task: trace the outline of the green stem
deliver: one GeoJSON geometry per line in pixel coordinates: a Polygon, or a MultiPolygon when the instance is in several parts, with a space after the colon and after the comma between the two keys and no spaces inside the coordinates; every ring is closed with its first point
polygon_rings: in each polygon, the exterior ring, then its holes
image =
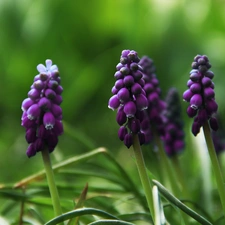
{"type": "Polygon", "coordinates": [[[148,177],[144,160],[142,152],[139,141],[138,135],[134,135],[133,138],[133,146],[134,154],[136,159],[136,163],[138,170],[139,174],[142,184],[145,194],[149,208],[151,216],[152,214],[153,222],[155,217],[154,214],[154,210],[152,192],[152,186],[148,177]]]}
{"type": "Polygon", "coordinates": [[[134,196],[136,196],[142,205],[144,209],[148,210],[148,206],[144,206],[146,205],[142,203],[146,203],[145,202],[145,199],[143,198],[141,194],[137,188],[136,189],[133,181],[130,177],[126,172],[122,166],[116,161],[114,156],[110,154],[110,152],[108,151],[104,151],[106,152],[103,152],[108,159],[116,166],[118,170],[121,174],[124,179],[125,177],[125,181],[126,179],[128,184],[125,187],[126,190],[129,191],[133,192],[134,196]]]}
{"type": "Polygon", "coordinates": [[[161,162],[161,167],[163,168],[164,176],[166,176],[169,180],[169,182],[171,186],[173,193],[173,194],[180,195],[180,190],[178,186],[177,181],[175,178],[174,172],[170,164],[169,163],[168,158],[163,147],[161,140],[158,134],[155,131],[154,138],[154,139],[158,148],[158,150],[161,162]]]}
{"type": "Polygon", "coordinates": [[[183,196],[183,197],[187,198],[188,196],[187,185],[184,179],[184,175],[182,169],[177,155],[175,155],[171,157],[172,164],[175,172],[176,173],[176,177],[177,179],[180,183],[183,196]]]}
{"type": "Polygon", "coordinates": [[[52,168],[51,162],[48,149],[46,148],[45,148],[40,152],[42,152],[42,156],[45,168],[47,180],[48,181],[49,189],[52,201],[55,214],[55,216],[58,216],[62,214],[62,212],[59,199],[58,191],[55,183],[54,174],[52,168]]]}
{"type": "Polygon", "coordinates": [[[207,122],[203,125],[203,129],[206,142],[212,165],[214,172],[217,184],[219,194],[223,209],[225,215],[225,192],[223,176],[220,168],[219,163],[214,146],[212,139],[210,130],[208,122],[207,122]]]}
{"type": "MultiPolygon", "coordinates": [[[[167,178],[168,177],[172,190],[173,194],[174,194],[180,197],[181,195],[181,191],[178,185],[178,183],[175,177],[174,171],[169,161],[165,151],[163,147],[162,141],[161,140],[157,132],[154,133],[154,137],[157,147],[158,145],[158,149],[161,161],[161,166],[163,167],[164,171],[163,171],[167,178]]],[[[183,213],[181,213],[181,215],[185,224],[189,224],[187,216],[183,213]]]]}

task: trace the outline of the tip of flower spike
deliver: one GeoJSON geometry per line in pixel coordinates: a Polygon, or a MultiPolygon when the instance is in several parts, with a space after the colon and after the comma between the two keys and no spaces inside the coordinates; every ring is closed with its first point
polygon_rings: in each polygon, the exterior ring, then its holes
{"type": "Polygon", "coordinates": [[[52,64],[52,60],[48,59],[44,62],[46,62],[46,68],[49,69],[51,68],[52,64]]]}
{"type": "Polygon", "coordinates": [[[37,67],[37,69],[40,73],[45,72],[46,72],[46,69],[44,65],[43,64],[39,64],[37,67]]]}
{"type": "Polygon", "coordinates": [[[46,66],[42,64],[39,64],[37,67],[37,71],[38,69],[39,73],[58,72],[58,67],[56,65],[52,65],[52,60],[48,59],[45,61],[46,65],[46,66]]]}

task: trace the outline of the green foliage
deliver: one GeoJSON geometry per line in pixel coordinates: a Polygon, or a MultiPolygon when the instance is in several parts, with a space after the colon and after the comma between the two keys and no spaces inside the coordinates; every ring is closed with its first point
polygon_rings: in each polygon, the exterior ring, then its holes
{"type": "MultiPolygon", "coordinates": [[[[0,224],[54,224],[54,214],[40,154],[31,159],[27,158],[25,153],[27,146],[24,137],[24,129],[20,126],[21,110],[21,102],[26,96],[34,77],[37,73],[36,68],[37,63],[43,63],[45,59],[50,58],[58,65],[64,89],[62,106],[63,110],[65,133],[60,139],[58,147],[51,155],[62,208],[66,216],[61,216],[62,220],[72,218],[70,224],[134,224],[141,225],[153,223],[139,180],[132,153],[123,146],[117,137],[118,126],[115,121],[115,114],[106,108],[114,80],[115,66],[123,49],[134,49],[141,55],[148,55],[154,60],[160,85],[164,95],[171,86],[176,87],[181,94],[185,89],[191,61],[196,54],[205,54],[209,56],[213,66],[216,97],[219,107],[219,113],[223,116],[225,107],[223,103],[224,93],[224,79],[223,72],[225,68],[224,57],[225,53],[224,2],[217,0],[185,0],[181,1],[169,0],[95,0],[86,1],[4,0],[0,2],[0,70],[1,74],[0,103],[0,150],[1,165],[0,192],[0,224]],[[83,189],[88,182],[88,188],[85,197],[81,198],[83,189]]],[[[171,186],[163,183],[159,162],[152,146],[143,146],[143,152],[150,178],[157,180],[163,211],[168,222],[172,224],[184,224],[181,214],[183,209],[174,202],[177,198],[198,215],[216,225],[224,224],[224,218],[221,213],[221,207],[214,180],[205,150],[200,149],[198,144],[201,140],[195,141],[190,134],[188,117],[183,116],[185,120],[186,142],[186,150],[179,158],[186,183],[187,196],[172,196],[172,200],[165,194],[171,186]],[[162,182],[166,189],[160,189],[161,185],[158,181],[162,182]]],[[[194,216],[189,214],[188,219],[191,225],[199,224],[194,216]]],[[[219,157],[221,165],[225,164],[223,152],[219,157]]]]}

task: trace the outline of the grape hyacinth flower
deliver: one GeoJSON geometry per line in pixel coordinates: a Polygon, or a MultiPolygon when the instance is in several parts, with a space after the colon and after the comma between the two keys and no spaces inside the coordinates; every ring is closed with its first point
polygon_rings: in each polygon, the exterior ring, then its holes
{"type": "Polygon", "coordinates": [[[190,103],[187,109],[187,113],[189,117],[195,117],[194,122],[192,126],[192,133],[196,136],[200,132],[200,128],[203,127],[204,136],[205,136],[206,143],[214,172],[217,184],[218,190],[224,213],[225,215],[225,197],[224,180],[223,176],[218,160],[212,138],[211,130],[216,131],[218,130],[218,124],[217,119],[215,116],[217,112],[218,106],[215,100],[214,85],[212,78],[214,77],[214,73],[208,69],[212,68],[206,55],[198,55],[194,58],[194,62],[192,64],[192,69],[190,73],[190,78],[187,83],[189,89],[184,92],[183,97],[184,100],[190,103]]]}
{"type": "Polygon", "coordinates": [[[143,56],[139,63],[143,70],[143,78],[145,82],[144,89],[146,93],[147,98],[148,102],[148,107],[145,113],[145,118],[142,123],[143,130],[146,138],[146,144],[152,140],[153,140],[158,154],[160,159],[161,167],[163,171],[164,177],[165,180],[169,179],[172,189],[174,193],[179,193],[178,188],[176,184],[177,182],[173,174],[174,174],[173,169],[169,163],[167,156],[163,147],[162,139],[165,134],[164,118],[163,111],[165,110],[166,104],[161,98],[161,90],[159,86],[159,81],[156,76],[156,70],[152,59],[147,56],[143,56]]]}
{"type": "Polygon", "coordinates": [[[31,89],[28,93],[28,97],[22,103],[22,121],[21,125],[26,128],[26,141],[28,142],[29,146],[27,150],[27,156],[30,157],[34,156],[36,153],[43,150],[43,148],[47,147],[48,151],[52,152],[56,146],[58,142],[58,136],[63,133],[62,116],[62,110],[60,106],[62,99],[61,95],[63,90],[62,86],[60,84],[60,78],[58,69],[56,65],[52,65],[52,61],[48,59],[45,67],[43,64],[39,64],[37,67],[39,74],[34,77],[34,81],[31,87],[31,89]]]}
{"type": "Polygon", "coordinates": [[[179,95],[177,89],[173,88],[171,88],[168,93],[166,99],[166,108],[163,113],[165,121],[164,122],[165,126],[164,131],[165,129],[164,142],[165,150],[168,156],[173,156],[183,150],[184,146],[184,139],[183,122],[181,118],[181,107],[179,95]]]}
{"type": "Polygon", "coordinates": [[[225,134],[224,130],[222,131],[219,129],[217,132],[213,131],[212,132],[212,137],[215,149],[217,154],[219,154],[225,150],[225,134]]]}
{"type": "Polygon", "coordinates": [[[215,150],[217,154],[218,155],[225,150],[225,130],[223,126],[222,119],[221,121],[220,115],[219,117],[217,113],[216,117],[218,121],[218,122],[220,125],[217,131],[211,131],[212,138],[215,149],[215,150]]]}
{"type": "Polygon", "coordinates": [[[146,143],[148,143],[152,138],[152,132],[154,128],[159,134],[160,135],[164,135],[164,127],[162,113],[165,108],[165,103],[161,98],[161,90],[159,87],[159,82],[156,76],[155,72],[156,70],[153,61],[147,56],[143,56],[138,64],[142,67],[143,71],[143,78],[145,82],[145,84],[143,88],[146,93],[146,96],[148,100],[147,116],[145,118],[142,123],[143,130],[145,134],[146,139],[146,143]]]}
{"type": "Polygon", "coordinates": [[[154,214],[153,199],[151,191],[152,189],[150,181],[147,173],[143,155],[140,145],[145,144],[145,136],[142,130],[142,123],[145,117],[144,111],[148,106],[148,101],[146,97],[146,94],[143,88],[145,84],[145,82],[142,77],[143,77],[142,68],[138,64],[140,60],[137,53],[133,50],[123,50],[120,59],[120,63],[118,63],[116,67],[117,71],[115,72],[114,76],[116,80],[115,84],[112,89],[113,96],[109,99],[108,107],[113,110],[117,109],[117,115],[116,120],[120,127],[118,133],[119,138],[129,149],[132,144],[137,167],[142,184],[145,194],[147,202],[149,207],[150,213],[154,220],[154,214]]]}
{"type": "Polygon", "coordinates": [[[213,72],[209,70],[211,68],[211,64],[210,64],[207,56],[203,55],[198,55],[194,58],[194,62],[192,64],[192,69],[190,73],[190,78],[187,83],[188,89],[184,92],[183,97],[184,100],[190,103],[187,109],[187,113],[190,118],[195,117],[194,122],[192,126],[192,133],[196,136],[205,122],[209,121],[210,126],[212,130],[216,131],[218,128],[218,124],[217,120],[214,115],[217,113],[218,106],[215,100],[214,84],[212,81],[214,74],[213,72]]]}
{"type": "Polygon", "coordinates": [[[143,78],[142,70],[138,63],[140,59],[135,51],[131,50],[123,50],[120,59],[120,63],[116,67],[117,71],[115,72],[114,76],[116,80],[115,84],[112,89],[112,93],[113,95],[110,99],[108,103],[108,107],[113,110],[118,109],[116,118],[117,122],[120,126],[118,133],[119,138],[129,149],[133,142],[133,134],[138,134],[140,143],[141,144],[145,143],[145,138],[141,125],[144,118],[144,110],[148,107],[148,103],[145,92],[143,88],[145,84],[143,78]]]}
{"type": "MultiPolygon", "coordinates": [[[[164,147],[166,153],[170,158],[173,169],[175,176],[175,180],[171,180],[171,182],[175,182],[176,179],[178,181],[175,183],[180,183],[179,190],[180,188],[180,193],[183,197],[187,197],[187,193],[186,188],[187,187],[183,174],[178,157],[178,154],[181,153],[184,148],[185,143],[184,142],[184,138],[183,121],[181,117],[181,106],[180,97],[178,92],[176,88],[170,88],[168,92],[165,100],[166,104],[166,108],[163,112],[164,126],[164,130],[165,132],[163,137],[164,147]]],[[[174,186],[172,190],[175,190],[174,186]]]]}

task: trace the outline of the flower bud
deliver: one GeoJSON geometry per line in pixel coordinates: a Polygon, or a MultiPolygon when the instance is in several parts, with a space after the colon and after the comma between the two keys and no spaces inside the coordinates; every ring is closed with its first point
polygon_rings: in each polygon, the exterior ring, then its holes
{"type": "Polygon", "coordinates": [[[124,111],[127,117],[130,118],[134,117],[135,114],[137,110],[135,103],[132,101],[127,102],[124,106],[124,111]]]}
{"type": "Polygon", "coordinates": [[[117,94],[117,96],[120,101],[121,102],[125,102],[129,101],[130,97],[130,94],[128,89],[126,88],[121,88],[117,94]]]}
{"type": "Polygon", "coordinates": [[[118,131],[118,136],[121,141],[124,141],[125,136],[128,132],[126,127],[125,126],[121,126],[118,131]]]}
{"type": "Polygon", "coordinates": [[[130,147],[133,143],[133,138],[132,134],[129,133],[125,135],[124,140],[124,144],[128,147],[126,148],[130,148],[130,147]]]}
{"type": "Polygon", "coordinates": [[[41,111],[38,105],[39,104],[35,104],[31,105],[27,111],[27,117],[31,120],[33,120],[37,118],[38,117],[39,117],[41,111]]]}
{"type": "Polygon", "coordinates": [[[46,130],[50,130],[53,129],[53,128],[55,124],[55,118],[51,112],[46,112],[43,117],[43,123],[46,129],[46,130]]]}
{"type": "Polygon", "coordinates": [[[148,101],[146,97],[144,96],[146,95],[141,94],[139,95],[137,95],[136,98],[136,103],[137,109],[141,111],[148,108],[148,101]]]}
{"type": "Polygon", "coordinates": [[[118,99],[117,95],[112,96],[109,100],[108,107],[109,108],[113,110],[117,109],[120,105],[121,104],[119,98],[118,99]]]}

